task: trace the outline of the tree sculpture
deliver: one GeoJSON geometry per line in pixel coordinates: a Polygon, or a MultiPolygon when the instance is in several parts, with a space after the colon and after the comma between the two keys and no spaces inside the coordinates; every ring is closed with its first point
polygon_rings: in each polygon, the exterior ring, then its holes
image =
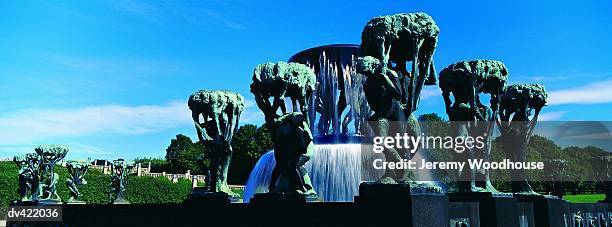
{"type": "Polygon", "coordinates": [[[66,165],[70,178],[66,180],[66,184],[70,192],[70,197],[67,203],[85,203],[77,199],[81,196],[81,195],[78,189],[78,186],[87,184],[87,182],[84,178],[87,172],[90,165],[90,162],[85,162],[69,161],[66,165]]]}
{"type": "MultiPolygon", "coordinates": [[[[540,111],[545,106],[546,102],[547,94],[544,87],[538,84],[515,84],[506,88],[506,92],[500,96],[500,104],[499,117],[497,124],[501,132],[504,153],[512,162],[527,162],[527,146],[535,128],[540,111]]],[[[523,169],[512,170],[512,193],[537,195],[538,193],[534,192],[528,182],[526,171],[523,169]]]]}
{"type": "Polygon", "coordinates": [[[202,90],[192,94],[189,99],[188,103],[196,129],[198,137],[202,144],[211,148],[210,159],[210,178],[209,192],[223,192],[233,198],[239,197],[236,193],[232,192],[227,183],[227,175],[233,152],[231,145],[232,138],[238,127],[240,115],[244,109],[245,101],[243,96],[234,92],[220,90],[216,91],[202,90]]]}
{"type": "Polygon", "coordinates": [[[409,14],[399,14],[375,17],[369,21],[363,30],[361,48],[364,56],[372,56],[380,60],[384,67],[389,67],[398,73],[401,95],[401,102],[404,106],[407,116],[414,112],[417,108],[421,90],[424,85],[434,85],[436,73],[433,61],[433,57],[437,44],[439,29],[434,20],[428,15],[424,13],[411,13],[409,14]],[[412,63],[411,71],[409,73],[407,67],[408,62],[412,63]]]}
{"type": "MultiPolygon", "coordinates": [[[[435,85],[435,68],[433,62],[433,55],[435,51],[439,29],[432,18],[424,13],[412,13],[376,17],[370,20],[363,29],[361,47],[364,57],[358,59],[357,72],[365,74],[367,78],[363,88],[370,107],[374,113],[369,119],[372,129],[377,136],[393,136],[397,133],[407,133],[414,136],[420,134],[420,129],[417,121],[413,114],[417,108],[421,91],[424,85],[435,85]],[[407,69],[408,61],[412,63],[411,72],[407,69]]],[[[380,181],[388,183],[410,181],[411,172],[404,170],[386,170],[380,181]]],[[[387,161],[396,161],[413,158],[411,154],[405,150],[397,149],[387,149],[383,152],[387,161]]]]}
{"type": "Polygon", "coordinates": [[[40,176],[38,186],[38,193],[36,193],[42,201],[40,202],[47,203],[54,203],[61,202],[61,199],[58,194],[56,186],[59,179],[59,175],[54,172],[54,168],[55,164],[63,159],[66,155],[69,149],[67,147],[56,145],[42,145],[35,148],[35,150],[39,158],[39,171],[38,176],[40,176]]]}
{"type": "Polygon", "coordinates": [[[304,165],[309,160],[314,150],[313,136],[309,127],[308,106],[310,98],[316,87],[316,79],[313,71],[306,66],[298,63],[291,63],[279,62],[260,64],[255,68],[251,90],[255,97],[255,101],[264,114],[274,145],[274,154],[276,162],[269,187],[269,191],[278,193],[295,192],[315,197],[316,194],[304,165]],[[294,112],[286,113],[284,106],[284,97],[291,98],[294,112]],[[275,98],[273,102],[268,101],[271,97],[275,98]],[[276,113],[281,108],[281,115],[276,113]]]}
{"type": "MultiPolygon", "coordinates": [[[[490,161],[491,143],[491,137],[495,123],[499,104],[499,98],[504,89],[507,80],[508,72],[505,66],[502,62],[490,60],[474,60],[472,61],[464,61],[453,64],[445,68],[440,72],[439,79],[439,83],[445,103],[447,113],[451,122],[452,136],[463,137],[471,137],[475,138],[480,136],[485,138],[486,143],[482,149],[474,148],[457,154],[458,159],[465,161],[469,158],[481,158],[485,161],[490,161]],[[481,93],[490,94],[490,106],[487,106],[480,102],[479,95],[481,93]],[[449,97],[452,93],[453,100],[449,97]]],[[[489,170],[479,170],[479,172],[473,172],[475,171],[467,167],[467,171],[460,172],[458,176],[460,180],[459,185],[459,192],[475,192],[482,191],[497,192],[490,182],[489,174],[489,170]],[[476,180],[477,174],[484,179],[484,188],[476,187],[476,180]]]]}
{"type": "Polygon", "coordinates": [[[127,185],[127,179],[126,179],[128,168],[124,159],[117,159],[112,162],[111,167],[111,180],[109,198],[109,203],[121,204],[128,203],[126,199],[125,201],[124,195],[127,185]]]}

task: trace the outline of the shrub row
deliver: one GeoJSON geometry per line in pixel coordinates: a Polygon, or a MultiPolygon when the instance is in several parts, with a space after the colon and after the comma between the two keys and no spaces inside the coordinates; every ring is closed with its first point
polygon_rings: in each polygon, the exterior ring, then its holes
{"type": "MultiPolygon", "coordinates": [[[[187,196],[191,191],[191,181],[184,179],[180,179],[176,184],[165,178],[161,177],[157,178],[149,177],[128,176],[128,183],[125,196],[127,200],[134,204],[180,203],[185,200],[187,196]]],[[[79,190],[83,195],[79,198],[89,204],[102,204],[108,202],[109,192],[110,176],[102,174],[99,170],[94,169],[90,169],[85,177],[87,184],[79,187],[79,190]]],[[[11,201],[19,199],[17,192],[18,188],[18,168],[13,162],[0,162],[0,207],[5,207],[9,205],[11,201]]],[[[56,166],[55,171],[60,177],[57,187],[58,193],[64,202],[70,198],[69,190],[65,184],[65,181],[68,177],[67,169],[61,166],[56,166]]]]}

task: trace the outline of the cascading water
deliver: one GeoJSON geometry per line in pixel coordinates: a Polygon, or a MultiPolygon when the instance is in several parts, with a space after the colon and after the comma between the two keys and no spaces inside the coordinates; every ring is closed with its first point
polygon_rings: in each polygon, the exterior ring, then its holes
{"type": "MultiPolygon", "coordinates": [[[[311,159],[305,166],[311,178],[313,186],[319,195],[325,201],[334,201],[338,202],[349,201],[353,201],[353,197],[358,194],[358,188],[359,184],[362,180],[361,175],[361,149],[359,144],[325,144],[323,145],[315,145],[315,152],[311,159]]],[[[252,198],[255,193],[263,193],[268,192],[268,186],[270,182],[271,173],[274,167],[275,163],[273,151],[269,151],[260,158],[249,177],[244,194],[244,202],[248,202],[252,198]]]]}

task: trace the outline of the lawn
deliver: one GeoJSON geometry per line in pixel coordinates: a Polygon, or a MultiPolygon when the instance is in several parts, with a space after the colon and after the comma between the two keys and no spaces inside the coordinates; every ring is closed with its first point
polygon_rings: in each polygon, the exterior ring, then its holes
{"type": "Polygon", "coordinates": [[[604,199],[605,198],[605,194],[579,194],[577,195],[566,195],[562,197],[567,200],[568,200],[573,203],[596,203],[596,202],[604,199]]]}

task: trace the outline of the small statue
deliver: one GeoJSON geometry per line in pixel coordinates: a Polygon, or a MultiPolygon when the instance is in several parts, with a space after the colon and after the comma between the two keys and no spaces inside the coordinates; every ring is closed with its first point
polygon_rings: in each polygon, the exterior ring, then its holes
{"type": "Polygon", "coordinates": [[[61,202],[61,199],[58,194],[56,186],[59,179],[59,175],[54,172],[54,168],[55,164],[63,159],[66,155],[69,149],[67,147],[56,145],[41,145],[34,149],[38,155],[40,159],[40,168],[39,170],[40,182],[38,186],[38,194],[41,200],[46,203],[48,202],[55,203],[61,202]]]}
{"type": "Polygon", "coordinates": [[[583,227],[583,220],[582,216],[581,211],[578,211],[578,212],[574,214],[573,219],[574,223],[574,227],[583,227]]]}
{"type": "Polygon", "coordinates": [[[20,196],[20,201],[22,202],[27,201],[31,201],[33,192],[33,187],[36,183],[35,184],[36,171],[30,163],[31,160],[29,160],[22,156],[14,156],[13,161],[19,168],[19,187],[18,192],[20,196]]]}
{"type": "Polygon", "coordinates": [[[124,197],[125,192],[127,184],[127,177],[126,179],[128,168],[124,159],[116,159],[111,164],[111,180],[109,194],[109,203],[122,204],[129,203],[124,197]]]}
{"type": "MultiPolygon", "coordinates": [[[[485,145],[482,149],[475,148],[462,152],[456,153],[457,158],[464,162],[468,159],[482,159],[488,162],[490,157],[493,130],[499,106],[499,99],[500,95],[504,90],[508,75],[508,71],[502,62],[489,60],[476,60],[472,61],[462,61],[448,66],[441,71],[439,77],[439,84],[445,103],[446,111],[451,122],[452,136],[461,137],[484,137],[485,145]],[[485,105],[480,102],[479,95],[481,93],[490,94],[490,106],[485,105]],[[449,98],[452,93],[454,101],[449,98]]],[[[459,172],[459,179],[458,186],[460,192],[480,192],[485,191],[498,193],[491,183],[489,170],[480,170],[476,171],[468,168],[467,171],[459,172]],[[476,187],[477,178],[483,178],[484,183],[483,187],[476,187]]]]}
{"type": "Polygon", "coordinates": [[[596,217],[589,217],[588,223],[589,225],[589,227],[598,227],[597,222],[597,221],[596,217]]]}
{"type": "MultiPolygon", "coordinates": [[[[501,95],[499,117],[497,124],[501,132],[501,136],[503,144],[503,149],[509,159],[514,162],[527,162],[527,146],[532,135],[540,112],[546,103],[547,94],[544,87],[538,84],[515,84],[508,87],[505,92],[501,95]]],[[[533,191],[527,180],[527,175],[525,169],[511,170],[512,188],[512,193],[519,194],[540,195],[533,191]]]]}
{"type": "Polygon", "coordinates": [[[66,165],[70,178],[66,180],[66,184],[70,192],[70,197],[67,203],[85,203],[77,199],[81,195],[78,190],[78,185],[86,185],[88,182],[84,178],[87,172],[90,165],[88,162],[69,161],[66,165]]]}
{"type": "Polygon", "coordinates": [[[274,143],[274,154],[276,161],[276,165],[273,171],[272,178],[269,188],[269,192],[290,193],[298,193],[310,196],[317,196],[304,165],[310,158],[314,150],[313,136],[310,130],[310,124],[308,106],[311,97],[316,87],[316,79],[313,71],[305,65],[298,63],[289,63],[279,62],[260,64],[255,68],[251,90],[255,97],[255,101],[264,114],[267,126],[270,130],[271,136],[274,143]],[[278,98],[290,97],[292,101],[293,113],[286,113],[284,106],[284,101],[274,101],[270,103],[269,98],[275,94],[284,94],[278,98]],[[275,87],[274,84],[284,84],[284,87],[275,87]],[[280,106],[282,114],[278,116],[277,111],[280,106]]]}
{"type": "Polygon", "coordinates": [[[244,108],[245,104],[244,97],[238,93],[226,91],[216,91],[202,90],[192,94],[189,99],[188,103],[200,142],[205,146],[211,147],[210,168],[209,192],[223,192],[233,198],[239,197],[239,195],[231,191],[227,183],[227,175],[233,151],[231,143],[234,134],[238,128],[240,115],[244,108]]]}

